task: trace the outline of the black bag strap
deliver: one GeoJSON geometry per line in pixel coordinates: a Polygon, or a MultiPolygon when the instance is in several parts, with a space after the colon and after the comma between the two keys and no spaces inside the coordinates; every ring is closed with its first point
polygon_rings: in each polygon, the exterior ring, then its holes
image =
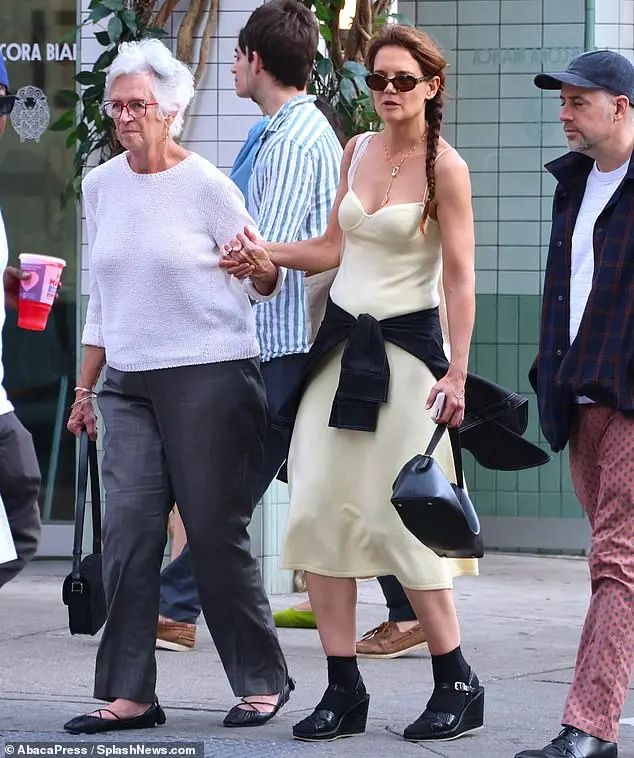
{"type": "Polygon", "coordinates": [[[460,489],[464,489],[464,478],[460,439],[458,430],[454,428],[450,428],[445,424],[438,424],[426,450],[424,455],[431,457],[433,453],[446,431],[448,431],[451,443],[456,477],[456,484],[460,489]]]}
{"type": "Polygon", "coordinates": [[[92,510],[93,542],[93,553],[101,553],[101,509],[98,462],[96,442],[89,439],[85,429],[80,435],[80,443],[77,482],[74,534],[72,576],[77,581],[80,577],[80,565],[82,557],[82,549],[86,502],[89,470],[90,471],[92,510]]]}

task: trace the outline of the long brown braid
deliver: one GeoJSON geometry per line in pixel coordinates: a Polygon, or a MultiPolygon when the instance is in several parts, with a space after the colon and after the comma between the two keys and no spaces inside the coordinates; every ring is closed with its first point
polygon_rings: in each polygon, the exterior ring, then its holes
{"type": "Polygon", "coordinates": [[[438,76],[440,80],[439,88],[433,99],[426,101],[425,116],[427,127],[427,146],[425,168],[426,172],[427,188],[420,229],[424,232],[424,226],[435,198],[435,166],[443,114],[443,97],[445,89],[446,77],[445,71],[447,62],[436,43],[424,32],[408,25],[386,24],[381,29],[370,45],[366,58],[366,65],[369,71],[373,71],[376,57],[380,49],[387,46],[397,46],[406,49],[418,63],[423,75],[429,78],[438,76]]]}
{"type": "Polygon", "coordinates": [[[425,166],[426,170],[427,188],[420,228],[424,232],[425,223],[428,217],[431,206],[435,199],[435,165],[442,122],[443,114],[443,92],[439,89],[435,96],[426,102],[427,142],[426,162],[425,166]]]}

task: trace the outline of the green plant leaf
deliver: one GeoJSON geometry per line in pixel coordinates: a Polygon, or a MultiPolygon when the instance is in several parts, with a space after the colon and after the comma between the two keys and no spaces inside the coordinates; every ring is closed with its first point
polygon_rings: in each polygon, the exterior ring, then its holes
{"type": "Polygon", "coordinates": [[[106,7],[100,3],[91,12],[88,18],[90,22],[96,23],[104,19],[108,16],[112,14],[112,10],[106,7]]]}
{"type": "Polygon", "coordinates": [[[160,27],[152,26],[150,27],[146,27],[143,31],[145,36],[150,37],[154,37],[158,38],[163,37],[167,35],[167,31],[160,27]]]}
{"type": "Polygon", "coordinates": [[[109,47],[111,43],[109,35],[106,31],[98,31],[100,32],[95,32],[95,36],[97,40],[102,46],[109,47]]]}
{"type": "Polygon", "coordinates": [[[65,131],[74,126],[75,120],[75,115],[74,110],[70,110],[63,113],[49,128],[50,131],[65,131]]]}
{"type": "Polygon", "coordinates": [[[109,67],[112,63],[117,54],[116,48],[110,48],[101,54],[93,66],[93,72],[100,72],[109,67]]]}
{"type": "Polygon", "coordinates": [[[97,75],[95,72],[87,71],[80,71],[74,78],[79,84],[84,85],[93,85],[97,83],[97,75]]]}
{"type": "Polygon", "coordinates": [[[112,43],[115,44],[118,42],[123,32],[123,23],[121,19],[117,16],[113,16],[110,20],[108,24],[108,34],[110,37],[112,43]]]}
{"type": "Polygon", "coordinates": [[[320,31],[321,35],[327,43],[328,42],[332,42],[332,33],[330,29],[327,25],[321,24],[320,27],[320,31]]]}
{"type": "Polygon", "coordinates": [[[354,82],[357,88],[362,94],[370,96],[370,90],[367,84],[365,79],[365,75],[363,76],[359,76],[354,78],[354,82]]]}
{"type": "Polygon", "coordinates": [[[349,78],[345,78],[341,80],[340,87],[340,91],[342,98],[346,101],[352,105],[357,98],[357,91],[353,82],[349,78]]]}
{"type": "Polygon", "coordinates": [[[74,144],[76,140],[76,131],[74,130],[68,134],[66,141],[66,148],[71,148],[74,144]]]}
{"type": "Polygon", "coordinates": [[[102,5],[111,10],[117,12],[125,10],[126,6],[124,0],[101,0],[101,5],[102,5]]]}
{"type": "Polygon", "coordinates": [[[353,60],[344,62],[342,69],[342,74],[348,78],[365,77],[368,72],[365,66],[358,62],[353,60]]]}
{"type": "Polygon", "coordinates": [[[316,63],[316,69],[318,74],[321,78],[325,78],[330,75],[333,71],[333,66],[332,62],[329,58],[323,57],[316,63]]]}
{"type": "Polygon", "coordinates": [[[63,89],[58,91],[57,94],[60,99],[64,105],[70,106],[74,106],[80,99],[79,94],[74,90],[67,90],[63,89]]]}
{"type": "Polygon", "coordinates": [[[89,131],[86,123],[82,121],[79,124],[76,129],[76,135],[78,140],[85,140],[88,136],[89,131]]]}
{"type": "Polygon", "coordinates": [[[99,87],[91,86],[84,91],[82,95],[82,99],[84,106],[88,106],[92,102],[99,102],[103,96],[103,89],[99,87]]]}
{"type": "Polygon", "coordinates": [[[135,12],[131,10],[126,10],[121,14],[121,18],[126,27],[134,34],[137,34],[139,25],[137,16],[135,12]]]}

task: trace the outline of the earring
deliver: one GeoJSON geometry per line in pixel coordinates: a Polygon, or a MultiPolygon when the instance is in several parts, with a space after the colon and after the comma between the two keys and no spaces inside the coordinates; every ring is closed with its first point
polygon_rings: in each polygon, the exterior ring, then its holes
{"type": "Polygon", "coordinates": [[[164,122],[165,129],[164,130],[164,141],[166,141],[166,143],[169,139],[169,124],[166,122],[164,122]]]}

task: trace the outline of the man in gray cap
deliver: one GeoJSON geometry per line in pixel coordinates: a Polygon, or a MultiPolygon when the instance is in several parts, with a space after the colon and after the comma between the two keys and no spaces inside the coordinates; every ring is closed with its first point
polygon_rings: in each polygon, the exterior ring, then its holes
{"type": "Polygon", "coordinates": [[[538,397],[540,421],[545,436],[555,452],[568,445],[572,482],[591,526],[590,570],[592,595],[580,642],[574,678],[565,706],[562,732],[545,749],[521,751],[515,758],[616,758],[619,721],[627,694],[634,662],[634,166],[634,66],[623,56],[606,50],[585,53],[572,60],[564,72],[535,76],[537,87],[560,91],[562,124],[571,152],[545,166],[558,180],[553,206],[553,218],[545,280],[539,352],[529,375],[538,397]]]}
{"type": "MultiPolygon", "coordinates": [[[[0,588],[16,575],[34,555],[38,546],[41,528],[37,500],[40,484],[40,472],[31,436],[17,418],[3,388],[2,345],[1,333],[5,317],[5,307],[16,307],[19,281],[30,276],[8,266],[8,247],[2,215],[0,210],[0,269],[3,273],[3,287],[0,293],[0,497],[6,512],[17,556],[15,560],[0,564],[0,588]]],[[[7,117],[13,107],[15,99],[9,92],[9,81],[4,60],[0,53],[0,137],[5,130],[7,117]]]]}

